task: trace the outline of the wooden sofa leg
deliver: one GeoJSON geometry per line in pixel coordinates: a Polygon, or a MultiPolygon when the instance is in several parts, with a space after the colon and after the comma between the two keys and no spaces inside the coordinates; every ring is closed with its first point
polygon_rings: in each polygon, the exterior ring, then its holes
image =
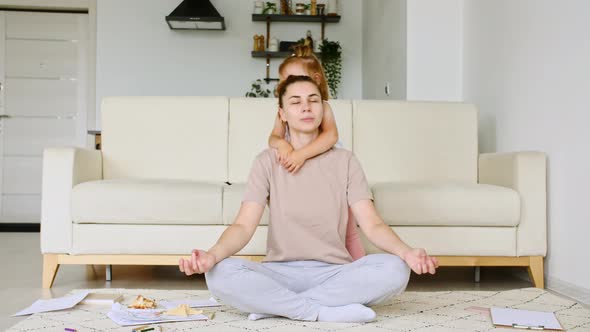
{"type": "Polygon", "coordinates": [[[544,289],[544,268],[543,264],[544,264],[542,256],[531,256],[529,265],[527,268],[530,278],[536,288],[544,289]]]}
{"type": "Polygon", "coordinates": [[[53,283],[59,267],[58,260],[58,254],[44,254],[43,261],[42,287],[45,289],[51,288],[53,283]]]}

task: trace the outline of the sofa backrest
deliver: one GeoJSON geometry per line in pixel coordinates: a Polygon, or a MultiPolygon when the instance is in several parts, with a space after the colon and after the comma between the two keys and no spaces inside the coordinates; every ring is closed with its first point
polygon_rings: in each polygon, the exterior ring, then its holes
{"type": "Polygon", "coordinates": [[[461,103],[441,102],[416,102],[373,100],[355,100],[354,104],[353,121],[353,151],[360,161],[369,182],[374,183],[402,181],[413,181],[477,183],[477,158],[478,154],[477,131],[477,110],[473,105],[461,103]]]}
{"type": "MultiPolygon", "coordinates": [[[[229,129],[228,182],[233,183],[246,183],[254,158],[262,151],[268,147],[268,138],[272,130],[278,109],[278,102],[276,98],[231,98],[229,104],[229,129]]],[[[330,103],[336,118],[340,139],[345,148],[352,149],[352,103],[348,100],[331,100],[330,103]]]]}
{"type": "Polygon", "coordinates": [[[108,97],[102,101],[102,137],[103,175],[104,179],[125,178],[146,178],[179,179],[219,183],[227,181],[228,97],[108,97]]]}
{"type": "Polygon", "coordinates": [[[276,98],[230,98],[229,105],[229,126],[228,169],[228,181],[231,183],[246,183],[253,161],[258,154],[268,147],[268,139],[273,127],[278,108],[278,103],[276,98]]]}
{"type": "MultiPolygon", "coordinates": [[[[103,175],[105,179],[122,178],[148,178],[179,179],[218,183],[246,183],[254,157],[266,147],[278,108],[276,98],[178,97],[109,97],[102,101],[102,135],[103,175]]],[[[477,111],[473,105],[461,103],[366,100],[331,100],[330,104],[335,114],[341,141],[345,148],[353,150],[361,162],[370,183],[401,181],[458,182],[475,183],[477,179],[477,111]]]]}

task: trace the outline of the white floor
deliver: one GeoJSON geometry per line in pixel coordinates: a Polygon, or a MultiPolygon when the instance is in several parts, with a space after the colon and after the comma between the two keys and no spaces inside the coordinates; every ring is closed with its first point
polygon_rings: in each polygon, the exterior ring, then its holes
{"type": "MultiPolygon", "coordinates": [[[[42,256],[40,252],[39,233],[0,233],[0,264],[2,268],[0,274],[0,330],[4,330],[22,319],[10,317],[14,313],[28,306],[37,299],[63,295],[74,289],[83,288],[139,288],[162,289],[207,289],[203,276],[186,277],[174,267],[146,267],[113,266],[113,280],[109,282],[105,281],[105,266],[88,267],[67,265],[61,266],[51,290],[43,290],[41,286],[42,256]]],[[[474,283],[473,268],[443,268],[434,276],[412,276],[408,289],[413,291],[454,290],[499,290],[532,287],[531,283],[517,278],[514,268],[481,268],[481,283],[474,283]]]]}

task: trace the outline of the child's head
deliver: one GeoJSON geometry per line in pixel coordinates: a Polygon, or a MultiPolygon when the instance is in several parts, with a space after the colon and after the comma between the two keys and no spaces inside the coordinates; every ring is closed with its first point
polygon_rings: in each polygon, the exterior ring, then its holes
{"type": "Polygon", "coordinates": [[[300,76],[308,76],[312,78],[318,86],[322,94],[324,100],[329,99],[328,87],[323,68],[318,58],[313,53],[312,49],[306,45],[296,45],[294,48],[294,54],[283,61],[283,62],[279,67],[279,78],[281,82],[291,75],[300,76]]]}
{"type": "Polygon", "coordinates": [[[278,85],[279,113],[282,121],[286,122],[291,130],[296,130],[302,132],[312,132],[319,129],[323,116],[323,100],[321,91],[317,84],[313,79],[306,75],[298,76],[291,75],[278,85]]]}

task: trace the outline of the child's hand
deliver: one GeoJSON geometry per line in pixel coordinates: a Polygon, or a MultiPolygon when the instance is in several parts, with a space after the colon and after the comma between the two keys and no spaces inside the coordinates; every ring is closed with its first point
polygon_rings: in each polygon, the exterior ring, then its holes
{"type": "Polygon", "coordinates": [[[289,143],[285,140],[279,147],[277,150],[277,160],[281,165],[285,166],[285,163],[292,151],[294,150],[290,143],[289,143]]]}
{"type": "Polygon", "coordinates": [[[290,172],[295,173],[302,167],[306,160],[302,153],[301,154],[300,150],[295,150],[289,154],[283,166],[290,172]]]}
{"type": "Polygon", "coordinates": [[[412,248],[405,252],[402,258],[408,265],[416,274],[421,274],[426,273],[435,274],[438,263],[437,259],[428,255],[424,249],[412,248]]]}

